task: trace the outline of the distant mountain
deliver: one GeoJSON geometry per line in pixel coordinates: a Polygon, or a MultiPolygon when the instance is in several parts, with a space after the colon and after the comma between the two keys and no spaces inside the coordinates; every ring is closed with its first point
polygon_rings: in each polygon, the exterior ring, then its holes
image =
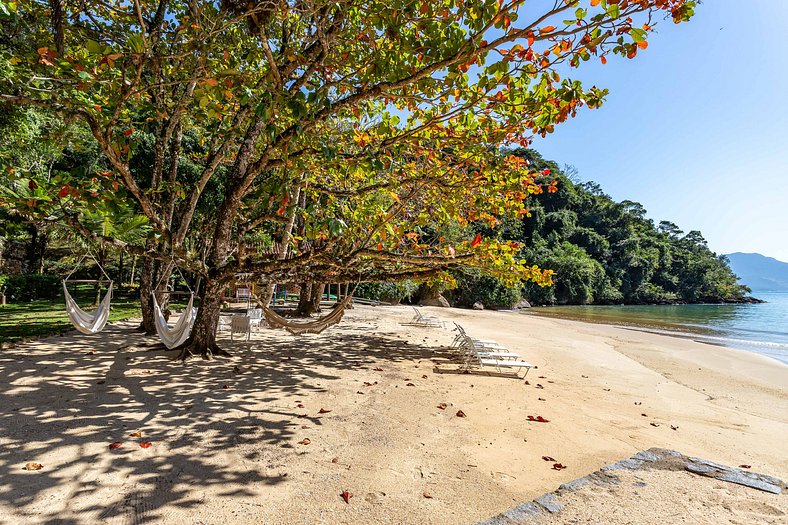
{"type": "Polygon", "coordinates": [[[738,252],[727,255],[734,273],[740,278],[740,282],[748,286],[755,292],[788,292],[788,263],[756,253],[742,253],[738,252]]]}

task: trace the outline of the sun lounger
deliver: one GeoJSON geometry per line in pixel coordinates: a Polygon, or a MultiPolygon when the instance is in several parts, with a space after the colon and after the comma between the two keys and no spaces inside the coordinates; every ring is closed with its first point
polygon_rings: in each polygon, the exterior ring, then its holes
{"type": "Polygon", "coordinates": [[[415,314],[414,318],[412,320],[413,323],[425,326],[445,327],[445,323],[441,320],[436,317],[432,316],[424,316],[421,312],[417,307],[413,306],[415,314]]]}

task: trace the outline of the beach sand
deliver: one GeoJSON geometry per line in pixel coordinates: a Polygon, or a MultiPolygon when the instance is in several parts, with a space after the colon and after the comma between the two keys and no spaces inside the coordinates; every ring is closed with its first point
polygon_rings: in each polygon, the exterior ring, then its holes
{"type": "MultiPolygon", "coordinates": [[[[425,313],[461,323],[474,337],[494,338],[538,367],[524,380],[490,373],[461,375],[449,345],[453,332],[411,325],[412,308],[355,306],[341,324],[318,335],[295,336],[262,328],[248,344],[220,335],[220,342],[235,358],[173,362],[170,354],[151,347],[157,339],[136,335],[132,322],[115,324],[94,338],[75,334],[24,343],[0,351],[0,523],[126,524],[137,523],[208,524],[475,523],[641,450],[659,446],[735,466],[748,463],[757,472],[788,478],[788,366],[758,355],[655,334],[515,313],[424,308],[425,313]],[[568,468],[557,471],[541,456],[550,456],[568,468]],[[43,464],[41,471],[24,471],[27,462],[43,464]],[[545,417],[550,423],[528,422],[528,415],[545,417]],[[339,494],[353,493],[347,504],[339,494]]],[[[715,515],[733,522],[755,523],[763,516],[740,505],[742,489],[725,487],[732,495],[700,482],[696,497],[713,504],[715,515]],[[713,490],[716,498],[704,498],[704,490],[713,490]]],[[[758,494],[765,504],[778,513],[788,513],[785,495],[758,494]]],[[[676,490],[655,480],[649,487],[649,502],[676,490]]],[[[628,523],[626,514],[612,513],[599,523],[628,523]]],[[[685,521],[708,523],[690,516],[685,521]]]]}

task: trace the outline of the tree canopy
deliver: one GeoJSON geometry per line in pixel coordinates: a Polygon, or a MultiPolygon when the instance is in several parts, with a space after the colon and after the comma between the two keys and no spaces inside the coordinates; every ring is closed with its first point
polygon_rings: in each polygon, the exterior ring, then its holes
{"type": "Polygon", "coordinates": [[[503,143],[527,145],[530,134],[547,134],[582,108],[601,105],[606,91],[563,77],[558,69],[615,54],[634,59],[663,14],[677,23],[691,18],[696,2],[689,0],[558,0],[538,6],[524,0],[435,1],[304,1],[226,2],[147,0],[72,3],[26,0],[3,4],[2,65],[0,69],[0,102],[40,109],[88,129],[106,168],[46,174],[12,169],[2,202],[25,216],[43,220],[54,216],[95,240],[189,270],[205,279],[202,306],[189,345],[203,354],[213,350],[220,291],[239,271],[265,282],[425,279],[461,265],[481,267],[500,278],[549,284],[550,274],[516,259],[518,245],[468,236],[463,227],[478,220],[494,226],[507,217],[524,216],[527,196],[556,187],[550,182],[542,183],[522,159],[498,152],[503,143]],[[152,229],[148,244],[138,247],[86,227],[84,210],[105,199],[131,201],[152,229]]]}

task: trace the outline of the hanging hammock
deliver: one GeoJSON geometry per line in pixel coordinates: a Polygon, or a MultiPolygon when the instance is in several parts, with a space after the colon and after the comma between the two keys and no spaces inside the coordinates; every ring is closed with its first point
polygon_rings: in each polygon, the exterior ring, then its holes
{"type": "Polygon", "coordinates": [[[167,321],[162,312],[156,297],[157,293],[182,293],[169,291],[157,292],[155,291],[161,283],[161,279],[152,292],[152,296],[154,308],[154,317],[156,330],[160,340],[168,349],[174,348],[185,342],[189,337],[196,313],[193,307],[194,294],[180,270],[175,265],[175,270],[180,274],[186,285],[189,290],[189,300],[185,309],[174,326],[170,328],[167,321]]]}
{"type": "Polygon", "coordinates": [[[330,326],[340,322],[343,317],[346,308],[352,300],[352,295],[348,295],[340,302],[336,306],[331,313],[314,321],[308,322],[296,322],[290,321],[278,314],[268,307],[264,307],[263,309],[266,320],[271,327],[278,328],[283,328],[293,335],[299,335],[305,333],[310,333],[319,334],[330,326]]]}
{"type": "Polygon", "coordinates": [[[95,258],[90,255],[109,282],[108,289],[103,299],[99,304],[97,309],[91,312],[86,312],[78,306],[68,291],[67,286],[67,282],[84,283],[99,283],[103,281],[99,280],[81,280],[69,281],[70,277],[78,268],[86,256],[83,256],[69,275],[62,282],[63,286],[66,309],[69,319],[74,327],[80,332],[87,335],[92,335],[101,332],[108,321],[113,287],[113,282],[107,275],[104,270],[95,258]]]}
{"type": "Polygon", "coordinates": [[[180,345],[188,339],[192,326],[194,317],[192,308],[194,296],[191,292],[187,306],[174,326],[170,328],[166,319],[163,314],[156,298],[156,293],[152,291],[154,309],[155,325],[157,333],[162,343],[169,349],[173,348],[180,345]]]}

